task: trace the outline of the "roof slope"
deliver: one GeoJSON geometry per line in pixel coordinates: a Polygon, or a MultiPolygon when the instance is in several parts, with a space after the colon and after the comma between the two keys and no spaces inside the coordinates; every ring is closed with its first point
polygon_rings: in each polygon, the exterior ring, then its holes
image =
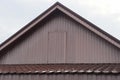
{"type": "Polygon", "coordinates": [[[120,64],[23,64],[19,65],[0,65],[0,74],[26,74],[24,73],[29,74],[45,74],[43,73],[50,74],[54,74],[52,73],[57,74],[65,74],[65,73],[69,74],[70,72],[70,74],[74,73],[72,74],[79,73],[89,73],[93,74],[91,73],[98,74],[102,74],[100,73],[104,74],[102,73],[107,74],[111,74],[109,73],[114,74],[120,74],[120,64]]]}
{"type": "Polygon", "coordinates": [[[43,13],[40,15],[35,19],[28,24],[19,31],[16,33],[11,37],[0,45],[0,54],[1,54],[5,51],[7,50],[5,49],[9,49],[9,48],[12,44],[16,44],[16,41],[20,39],[22,35],[23,36],[24,35],[29,31],[36,25],[44,20],[44,19],[55,11],[58,10],[62,12],[74,20],[82,25],[96,34],[110,43],[120,49],[120,41],[107,33],[96,26],[80,16],[64,6],[58,2],[55,3],[55,4],[48,9],[43,13]]]}

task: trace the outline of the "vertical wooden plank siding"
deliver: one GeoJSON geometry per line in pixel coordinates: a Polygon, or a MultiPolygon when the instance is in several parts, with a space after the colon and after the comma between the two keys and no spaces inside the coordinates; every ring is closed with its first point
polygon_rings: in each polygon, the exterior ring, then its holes
{"type": "Polygon", "coordinates": [[[108,74],[110,75],[95,74],[97,75],[93,74],[42,74],[44,75],[40,74],[34,74],[36,75],[32,74],[27,75],[29,74],[21,74],[17,75],[17,74],[12,75],[8,74],[6,75],[0,75],[0,80],[120,80],[120,75],[112,75],[108,74]]]}
{"type": "Polygon", "coordinates": [[[117,48],[100,37],[87,29],[83,26],[72,20],[72,19],[61,13],[58,14],[54,16],[43,25],[38,25],[34,27],[40,27],[33,33],[31,33],[31,35],[17,45],[12,49],[8,51],[0,61],[0,64],[27,64],[25,63],[29,64],[56,63],[120,63],[120,49],[117,48]],[[48,41],[49,36],[53,37],[51,36],[55,35],[53,38],[56,38],[56,44],[53,40],[54,43],[48,43],[52,38],[48,41]],[[52,34],[52,32],[61,32],[59,33],[52,34]],[[55,49],[52,48],[54,47],[57,49],[55,49]],[[65,60],[63,59],[65,56],[65,60]],[[60,50],[61,51],[56,51],[58,50],[60,50]],[[67,36],[66,37],[66,38],[63,37],[67,36]],[[67,40],[66,41],[66,42],[63,41],[67,40]],[[66,53],[65,54],[65,55],[62,54],[66,53]],[[57,48],[62,48],[60,49],[57,48]],[[59,57],[62,56],[64,57],[59,57]],[[53,58],[55,59],[50,59],[53,58]],[[51,34],[49,34],[50,32],[51,34]],[[54,46],[58,46],[56,47],[54,46]],[[52,50],[56,50],[54,51],[52,50]],[[62,32],[64,33],[61,33],[62,32]],[[64,48],[66,49],[63,49],[64,48]],[[53,56],[55,57],[52,57],[53,56]]]}

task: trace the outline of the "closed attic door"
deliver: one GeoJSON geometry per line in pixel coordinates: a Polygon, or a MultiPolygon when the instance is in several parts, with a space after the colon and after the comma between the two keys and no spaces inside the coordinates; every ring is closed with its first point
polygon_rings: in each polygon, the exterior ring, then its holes
{"type": "Polygon", "coordinates": [[[66,32],[48,32],[48,63],[65,63],[65,59],[66,49],[66,32]]]}

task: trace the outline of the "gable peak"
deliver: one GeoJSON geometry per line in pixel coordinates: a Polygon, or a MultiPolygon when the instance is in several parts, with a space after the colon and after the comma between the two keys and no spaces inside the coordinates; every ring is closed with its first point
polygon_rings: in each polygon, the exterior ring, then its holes
{"type": "Polygon", "coordinates": [[[12,36],[7,40],[0,45],[0,51],[3,51],[7,49],[7,46],[9,49],[8,45],[9,46],[19,39],[23,35],[33,28],[36,24],[40,23],[53,12],[56,10],[59,10],[71,18],[85,27],[96,34],[102,38],[106,40],[112,44],[120,49],[120,41],[107,33],[102,30],[95,25],[85,19],[74,12],[66,7],[62,4],[59,2],[57,2],[54,4],[44,12],[32,21],[29,23],[24,27],[12,36]]]}

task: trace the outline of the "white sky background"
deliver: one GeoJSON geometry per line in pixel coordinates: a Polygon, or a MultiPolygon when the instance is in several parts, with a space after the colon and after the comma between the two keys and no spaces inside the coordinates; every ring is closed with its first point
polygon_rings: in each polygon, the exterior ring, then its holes
{"type": "Polygon", "coordinates": [[[96,25],[102,29],[120,40],[120,0],[0,0],[0,43],[2,43],[4,41],[20,29],[35,18],[39,15],[44,11],[47,9],[57,1],[61,2],[64,5],[72,10],[78,14],[96,25]]]}

